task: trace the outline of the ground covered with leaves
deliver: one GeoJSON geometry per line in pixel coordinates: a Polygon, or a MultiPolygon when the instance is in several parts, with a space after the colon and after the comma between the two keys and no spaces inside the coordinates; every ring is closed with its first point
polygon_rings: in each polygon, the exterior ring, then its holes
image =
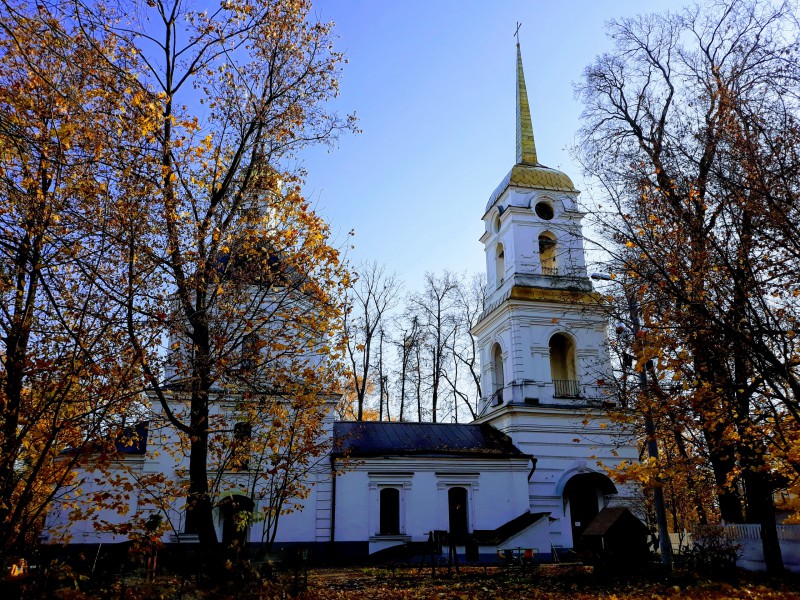
{"type": "Polygon", "coordinates": [[[572,565],[542,565],[527,572],[490,567],[485,571],[481,568],[462,569],[460,575],[443,573],[432,578],[429,570],[420,575],[416,569],[400,569],[393,571],[383,569],[315,570],[310,573],[308,589],[303,597],[308,600],[327,599],[357,600],[379,598],[423,599],[434,598],[453,600],[524,598],[549,599],[584,599],[604,598],[608,599],[699,598],[707,599],[754,598],[773,599],[800,598],[800,581],[794,577],[778,580],[743,575],[735,582],[719,582],[681,572],[668,582],[652,574],[628,575],[616,574],[586,566],[572,565]]]}
{"type": "Polygon", "coordinates": [[[791,575],[778,579],[747,573],[729,574],[724,582],[680,570],[668,580],[651,571],[639,569],[632,573],[580,565],[539,565],[529,570],[473,567],[463,568],[458,574],[439,569],[434,577],[428,568],[420,573],[415,566],[392,568],[312,568],[305,577],[302,572],[276,572],[268,582],[234,573],[223,582],[211,582],[200,573],[182,577],[159,575],[152,583],[133,573],[107,581],[74,580],[41,596],[36,589],[20,590],[22,599],[45,597],[74,600],[105,598],[112,600],[144,600],[149,598],[192,600],[280,599],[297,598],[304,600],[431,599],[454,600],[491,599],[605,599],[609,600],[693,598],[711,600],[734,599],[800,599],[800,578],[791,575]]]}

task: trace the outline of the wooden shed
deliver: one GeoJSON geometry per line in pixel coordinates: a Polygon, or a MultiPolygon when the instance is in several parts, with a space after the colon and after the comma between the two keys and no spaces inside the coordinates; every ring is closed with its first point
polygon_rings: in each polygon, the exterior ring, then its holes
{"type": "Polygon", "coordinates": [[[648,531],[645,525],[627,507],[607,507],[600,511],[583,532],[582,536],[587,546],[597,553],[609,557],[613,557],[630,561],[642,562],[647,560],[649,556],[649,549],[647,541],[648,531]]]}

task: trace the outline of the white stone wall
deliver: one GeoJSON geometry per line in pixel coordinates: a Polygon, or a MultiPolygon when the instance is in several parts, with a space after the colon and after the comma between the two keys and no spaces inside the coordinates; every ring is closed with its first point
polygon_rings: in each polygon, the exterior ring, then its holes
{"type": "Polygon", "coordinates": [[[503,459],[483,459],[436,457],[386,457],[352,461],[347,470],[337,477],[335,541],[370,541],[370,553],[408,541],[426,541],[431,530],[449,530],[448,491],[451,487],[465,487],[468,494],[468,518],[470,530],[481,529],[494,529],[529,510],[528,485],[529,462],[527,458],[503,459]],[[400,489],[401,536],[379,536],[379,491],[384,485],[400,489]]]}
{"type": "MultiPolygon", "coordinates": [[[[146,455],[130,455],[112,465],[110,477],[87,468],[79,470],[79,497],[70,499],[83,505],[85,511],[94,505],[92,494],[105,486],[112,494],[120,492],[107,483],[117,475],[130,482],[131,490],[125,510],[93,510],[90,520],[72,520],[65,504],[57,503],[49,513],[46,526],[48,541],[55,543],[67,539],[73,543],[114,543],[125,541],[128,537],[97,531],[93,523],[103,521],[114,524],[127,524],[137,515],[146,519],[150,513],[161,514],[167,528],[163,537],[163,542],[193,543],[197,536],[183,535],[185,520],[185,489],[188,482],[189,449],[166,419],[159,404],[153,400],[146,455]],[[156,475],[162,475],[168,483],[167,487],[149,488],[140,483],[156,475]]],[[[330,493],[331,485],[329,456],[319,456],[317,464],[308,475],[309,489],[308,496],[297,501],[299,508],[279,518],[277,540],[284,542],[301,542],[328,541],[330,534],[330,493]]],[[[239,494],[256,499],[255,514],[260,514],[261,503],[268,501],[258,485],[253,495],[253,473],[226,471],[219,473],[210,467],[209,478],[215,504],[228,495],[239,494]]],[[[235,419],[235,403],[214,402],[210,408],[212,419],[220,417],[231,426],[235,419]]],[[[263,523],[257,521],[250,527],[248,539],[253,542],[263,542],[263,523]]],[[[329,409],[324,424],[323,438],[331,439],[334,412],[329,409]]],[[[219,540],[222,534],[222,522],[219,508],[214,508],[214,520],[219,540]]],[[[178,415],[189,408],[174,398],[170,406],[178,415]]],[[[226,429],[221,435],[230,435],[226,429]]]]}
{"type": "MultiPolygon", "coordinates": [[[[766,571],[759,524],[739,524],[726,526],[726,532],[731,540],[739,546],[739,555],[737,561],[737,567],[751,571],[766,571]]],[[[793,573],[800,573],[800,525],[778,525],[777,527],[780,547],[785,569],[793,573]]]]}
{"type": "Polygon", "coordinates": [[[126,541],[129,536],[116,534],[110,531],[107,527],[130,522],[138,512],[145,500],[141,498],[137,481],[142,474],[145,461],[143,456],[131,455],[120,461],[116,461],[100,470],[90,463],[84,468],[78,470],[75,484],[61,491],[47,515],[43,532],[43,540],[47,543],[69,543],[78,544],[117,543],[126,541]],[[99,505],[96,494],[110,493],[105,503],[116,503],[115,507],[99,505]],[[129,483],[131,488],[127,490],[122,486],[111,487],[110,481],[129,483]],[[78,514],[84,517],[77,520],[78,514]]]}
{"type": "MultiPolygon", "coordinates": [[[[551,530],[553,545],[568,548],[573,546],[569,509],[563,496],[564,487],[569,479],[578,474],[594,472],[605,475],[608,468],[616,467],[623,460],[638,461],[637,449],[629,443],[628,435],[613,424],[601,410],[589,409],[574,412],[555,407],[515,406],[496,412],[483,419],[510,436],[520,450],[537,458],[536,469],[530,481],[529,490],[531,512],[551,512],[551,530]]],[[[634,491],[626,485],[615,484],[619,493],[612,498],[597,498],[601,506],[607,499],[610,505],[633,502],[634,491]]]]}

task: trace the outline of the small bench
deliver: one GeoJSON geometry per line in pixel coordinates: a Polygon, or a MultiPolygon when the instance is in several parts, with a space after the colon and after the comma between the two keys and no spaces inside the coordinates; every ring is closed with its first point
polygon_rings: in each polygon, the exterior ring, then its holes
{"type": "Polygon", "coordinates": [[[538,564],[539,551],[535,548],[527,548],[517,547],[519,548],[498,549],[497,554],[500,567],[507,568],[517,568],[524,570],[538,564]]]}

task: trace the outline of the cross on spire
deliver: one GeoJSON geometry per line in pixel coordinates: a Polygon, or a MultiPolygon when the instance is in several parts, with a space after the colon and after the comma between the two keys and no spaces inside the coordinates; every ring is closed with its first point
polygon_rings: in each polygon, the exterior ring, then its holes
{"type": "Polygon", "coordinates": [[[515,36],[517,41],[517,45],[519,45],[519,30],[521,27],[521,22],[517,22],[516,25],[516,29],[514,35],[515,36]]]}

